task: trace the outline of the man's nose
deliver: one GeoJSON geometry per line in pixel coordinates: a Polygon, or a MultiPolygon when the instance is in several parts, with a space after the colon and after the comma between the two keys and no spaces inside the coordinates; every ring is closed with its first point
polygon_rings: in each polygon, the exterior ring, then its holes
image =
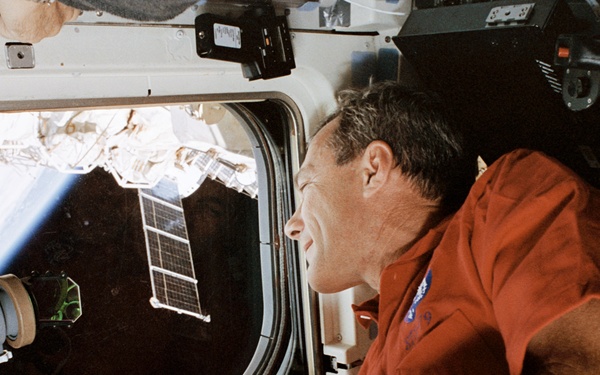
{"type": "Polygon", "coordinates": [[[295,240],[299,240],[302,232],[304,228],[304,223],[301,217],[301,205],[296,210],[292,216],[287,222],[285,226],[285,233],[290,239],[295,240]]]}

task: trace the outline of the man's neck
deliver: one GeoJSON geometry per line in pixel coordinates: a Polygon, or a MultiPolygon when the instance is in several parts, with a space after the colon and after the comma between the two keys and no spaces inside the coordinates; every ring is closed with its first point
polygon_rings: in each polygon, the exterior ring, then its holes
{"type": "Polygon", "coordinates": [[[380,278],[384,268],[398,260],[404,254],[430,230],[439,224],[445,218],[437,203],[423,200],[416,205],[412,204],[410,206],[398,207],[389,210],[383,217],[379,229],[372,228],[377,232],[373,244],[368,252],[372,256],[363,278],[374,289],[379,291],[380,278]]]}

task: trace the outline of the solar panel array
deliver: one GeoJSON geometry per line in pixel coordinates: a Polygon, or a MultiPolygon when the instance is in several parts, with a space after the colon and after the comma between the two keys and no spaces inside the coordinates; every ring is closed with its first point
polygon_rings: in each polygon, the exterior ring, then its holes
{"type": "Polygon", "coordinates": [[[139,196],[146,242],[153,293],[152,303],[154,307],[170,309],[182,313],[194,316],[208,322],[211,318],[202,312],[198,294],[197,282],[194,271],[192,255],[186,228],[184,213],[177,184],[168,178],[163,178],[153,189],[139,189],[139,196]]]}

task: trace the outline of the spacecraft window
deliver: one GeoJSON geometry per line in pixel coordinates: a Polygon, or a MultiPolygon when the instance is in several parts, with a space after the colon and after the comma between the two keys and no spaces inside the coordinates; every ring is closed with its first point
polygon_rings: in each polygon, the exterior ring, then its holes
{"type": "Polygon", "coordinates": [[[211,102],[184,104],[0,113],[0,188],[3,198],[0,204],[0,235],[4,240],[0,247],[0,273],[26,277],[31,271],[65,273],[80,285],[82,317],[70,327],[46,327],[38,330],[35,341],[27,347],[12,350],[13,358],[7,363],[0,363],[0,373],[23,374],[241,374],[248,368],[258,371],[274,356],[283,357],[271,345],[282,344],[268,337],[289,338],[289,323],[283,322],[281,308],[281,291],[288,292],[281,284],[281,265],[286,263],[271,253],[271,231],[279,225],[268,221],[282,218],[272,218],[275,182],[264,180],[276,176],[281,150],[266,127],[261,129],[249,106],[211,102]],[[150,303],[152,297],[156,303],[156,280],[150,277],[148,255],[149,242],[140,208],[140,192],[157,185],[163,179],[176,182],[179,194],[178,203],[185,219],[174,219],[164,225],[184,225],[190,260],[202,313],[210,318],[204,319],[168,305],[157,308],[150,303]]]}

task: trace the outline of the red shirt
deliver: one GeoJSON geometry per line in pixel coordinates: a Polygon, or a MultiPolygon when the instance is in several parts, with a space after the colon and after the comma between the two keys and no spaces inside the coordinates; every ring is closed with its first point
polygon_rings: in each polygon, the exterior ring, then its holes
{"type": "Polygon", "coordinates": [[[452,217],[445,220],[420,240],[394,263],[385,268],[381,276],[380,293],[376,298],[354,307],[358,320],[366,327],[374,320],[378,325],[378,336],[369,351],[359,374],[427,374],[440,373],[493,374],[520,374],[527,345],[536,332],[553,320],[589,300],[600,296],[600,192],[586,184],[570,170],[541,153],[519,150],[506,155],[493,164],[474,185],[462,208],[452,217]]]}

